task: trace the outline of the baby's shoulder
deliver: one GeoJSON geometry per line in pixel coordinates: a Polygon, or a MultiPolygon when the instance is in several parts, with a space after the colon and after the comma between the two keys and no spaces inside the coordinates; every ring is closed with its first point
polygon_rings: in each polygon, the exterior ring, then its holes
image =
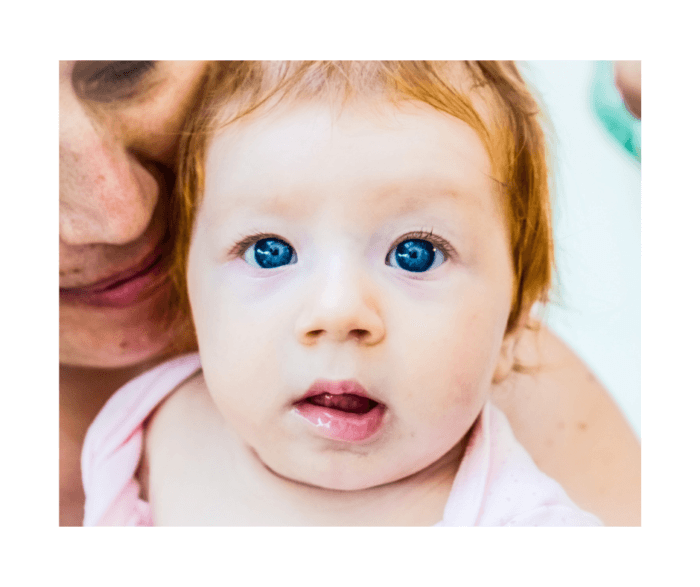
{"type": "Polygon", "coordinates": [[[241,443],[226,423],[209,395],[201,371],[185,381],[166,398],[152,415],[147,427],[144,462],[147,473],[147,497],[155,525],[235,525],[244,513],[241,509],[246,501],[245,476],[242,472],[241,443]]]}
{"type": "Polygon", "coordinates": [[[171,418],[176,419],[188,410],[193,410],[193,416],[205,417],[210,411],[210,398],[201,369],[177,385],[159,404],[152,413],[149,422],[149,429],[167,425],[171,418]]]}
{"type": "MultiPolygon", "coordinates": [[[[192,452],[193,448],[200,446],[208,431],[221,424],[221,416],[210,398],[203,375],[200,370],[181,383],[159,403],[150,416],[146,424],[144,448],[144,459],[151,474],[155,472],[157,479],[161,470],[175,468],[192,452]]],[[[149,484],[149,496],[153,486],[149,484]]]]}

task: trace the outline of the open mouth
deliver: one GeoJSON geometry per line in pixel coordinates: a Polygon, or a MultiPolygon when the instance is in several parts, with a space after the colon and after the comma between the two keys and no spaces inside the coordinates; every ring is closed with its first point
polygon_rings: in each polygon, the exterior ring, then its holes
{"type": "Polygon", "coordinates": [[[355,414],[365,414],[380,404],[377,402],[368,398],[352,394],[347,394],[335,395],[328,393],[315,395],[302,401],[304,401],[314,405],[344,412],[355,414]]]}
{"type": "Polygon", "coordinates": [[[352,381],[331,382],[327,381],[317,381],[309,390],[305,396],[293,404],[294,412],[301,416],[313,426],[315,432],[327,438],[349,442],[356,442],[365,440],[377,433],[383,423],[386,406],[368,396],[360,385],[352,381]]]}

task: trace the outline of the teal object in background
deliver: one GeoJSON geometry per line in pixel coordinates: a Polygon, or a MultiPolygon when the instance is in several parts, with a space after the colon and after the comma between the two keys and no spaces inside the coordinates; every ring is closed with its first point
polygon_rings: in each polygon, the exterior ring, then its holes
{"type": "Polygon", "coordinates": [[[594,75],[591,97],[593,109],[598,119],[606,129],[623,148],[638,161],[641,161],[641,121],[628,112],[614,82],[614,75],[613,62],[607,61],[602,61],[597,63],[594,75]]]}

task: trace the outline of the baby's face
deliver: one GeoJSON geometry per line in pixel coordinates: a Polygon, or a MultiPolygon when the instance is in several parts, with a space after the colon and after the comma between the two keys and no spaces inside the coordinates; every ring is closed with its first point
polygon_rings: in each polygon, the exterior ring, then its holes
{"type": "Polygon", "coordinates": [[[349,490],[371,487],[401,479],[435,463],[462,439],[483,407],[495,372],[507,363],[504,336],[511,300],[512,270],[506,225],[484,147],[468,124],[424,105],[406,103],[403,107],[356,105],[337,113],[318,105],[298,106],[246,117],[214,138],[206,162],[206,188],[193,236],[188,271],[189,291],[206,381],[215,404],[240,437],[270,469],[283,476],[320,487],[349,490]]]}

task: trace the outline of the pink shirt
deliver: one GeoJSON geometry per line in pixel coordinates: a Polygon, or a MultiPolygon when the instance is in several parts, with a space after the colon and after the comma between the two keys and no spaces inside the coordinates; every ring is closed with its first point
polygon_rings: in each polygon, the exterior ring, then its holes
{"type": "MultiPolygon", "coordinates": [[[[515,439],[505,416],[488,402],[473,428],[465,454],[459,468],[439,526],[601,526],[601,521],[579,509],[556,482],[539,471],[530,457],[515,439]]],[[[194,353],[171,360],[141,375],[118,390],[105,405],[88,430],[82,452],[82,477],[86,497],[84,525],[153,526],[149,504],[139,498],[140,486],[134,477],[141,458],[144,422],[164,397],[201,368],[198,354],[194,353]]]]}

